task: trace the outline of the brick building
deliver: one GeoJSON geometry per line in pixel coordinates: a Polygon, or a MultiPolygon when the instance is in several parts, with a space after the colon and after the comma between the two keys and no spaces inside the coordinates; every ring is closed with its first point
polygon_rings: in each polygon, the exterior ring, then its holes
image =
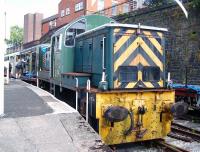
{"type": "Polygon", "coordinates": [[[57,25],[57,21],[58,15],[57,14],[52,16],[51,16],[42,20],[42,36],[49,32],[49,30],[50,30],[54,29],[57,25]]]}
{"type": "Polygon", "coordinates": [[[41,37],[41,29],[42,25],[41,22],[43,18],[43,14],[39,13],[32,14],[28,13],[29,14],[24,15],[24,40],[24,44],[34,41],[39,40],[41,37]]]}
{"type": "Polygon", "coordinates": [[[81,16],[96,13],[104,15],[109,16],[109,17],[135,10],[143,7],[143,4],[144,0],[61,0],[58,5],[58,14],[54,15],[42,20],[42,27],[41,31],[42,35],[42,41],[46,42],[47,38],[43,38],[43,36],[48,37],[57,29],[64,25],[81,16]]]}
{"type": "MultiPolygon", "coordinates": [[[[58,13],[57,26],[61,26],[72,21],[73,20],[81,16],[91,14],[99,11],[112,6],[122,3],[126,2],[128,0],[72,0],[61,0],[59,4],[58,5],[58,13]]],[[[118,10],[114,10],[112,11],[116,11],[118,10]]]]}

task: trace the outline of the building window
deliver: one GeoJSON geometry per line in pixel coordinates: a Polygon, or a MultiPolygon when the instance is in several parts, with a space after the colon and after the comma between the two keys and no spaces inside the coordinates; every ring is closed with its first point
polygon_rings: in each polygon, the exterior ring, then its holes
{"type": "Polygon", "coordinates": [[[66,8],[66,15],[69,15],[70,13],[70,8],[66,8]]]}
{"type": "Polygon", "coordinates": [[[124,5],[123,3],[123,13],[125,13],[129,12],[129,4],[125,3],[124,5]]]}
{"type": "Polygon", "coordinates": [[[75,5],[75,12],[78,11],[82,10],[83,8],[83,2],[81,2],[76,4],[75,5]]]}
{"type": "Polygon", "coordinates": [[[112,15],[115,16],[117,15],[117,6],[116,5],[118,4],[117,1],[112,1],[112,15]]]}
{"type": "Polygon", "coordinates": [[[135,0],[133,3],[133,9],[137,9],[137,2],[135,0]]]}
{"type": "Polygon", "coordinates": [[[56,19],[49,22],[49,28],[51,29],[55,27],[56,27],[56,19]]]}
{"type": "Polygon", "coordinates": [[[63,17],[64,17],[64,12],[65,14],[64,10],[61,10],[61,12],[60,16],[63,17]]]}
{"type": "Polygon", "coordinates": [[[105,9],[104,8],[104,0],[98,0],[98,9],[97,7],[98,11],[105,9]]]}
{"type": "Polygon", "coordinates": [[[136,6],[138,5],[136,0],[131,0],[129,1],[130,7],[131,10],[135,10],[139,7],[136,6]]]}
{"type": "Polygon", "coordinates": [[[51,20],[49,23],[50,30],[52,28],[53,22],[51,20]]]}

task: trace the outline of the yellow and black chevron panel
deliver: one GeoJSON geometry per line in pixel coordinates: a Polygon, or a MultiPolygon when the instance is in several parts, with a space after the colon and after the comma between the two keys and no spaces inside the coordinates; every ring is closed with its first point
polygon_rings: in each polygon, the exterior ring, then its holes
{"type": "Polygon", "coordinates": [[[140,30],[140,33],[137,32],[137,29],[115,28],[114,31],[114,39],[113,60],[114,84],[114,88],[136,88],[140,87],[145,88],[158,88],[163,87],[164,77],[164,64],[165,62],[164,57],[165,53],[164,52],[164,48],[163,33],[151,30],[140,30]]]}

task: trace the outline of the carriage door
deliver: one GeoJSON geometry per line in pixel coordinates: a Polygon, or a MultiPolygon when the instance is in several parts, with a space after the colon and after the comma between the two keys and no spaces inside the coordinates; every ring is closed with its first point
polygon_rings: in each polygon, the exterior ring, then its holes
{"type": "Polygon", "coordinates": [[[55,68],[54,63],[54,59],[55,61],[54,57],[54,53],[55,49],[54,51],[55,47],[55,37],[52,38],[51,51],[51,68],[50,72],[51,72],[50,76],[53,77],[54,77],[54,66],[55,68]]]}

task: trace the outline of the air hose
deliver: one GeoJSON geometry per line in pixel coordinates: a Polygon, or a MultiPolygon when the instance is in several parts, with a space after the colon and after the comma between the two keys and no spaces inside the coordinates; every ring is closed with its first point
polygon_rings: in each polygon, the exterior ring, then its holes
{"type": "Polygon", "coordinates": [[[129,112],[128,110],[128,114],[130,118],[131,122],[130,126],[128,130],[124,131],[124,135],[126,136],[130,134],[132,131],[134,127],[134,122],[133,118],[134,120],[133,115],[134,115],[131,109],[129,112]]]}

